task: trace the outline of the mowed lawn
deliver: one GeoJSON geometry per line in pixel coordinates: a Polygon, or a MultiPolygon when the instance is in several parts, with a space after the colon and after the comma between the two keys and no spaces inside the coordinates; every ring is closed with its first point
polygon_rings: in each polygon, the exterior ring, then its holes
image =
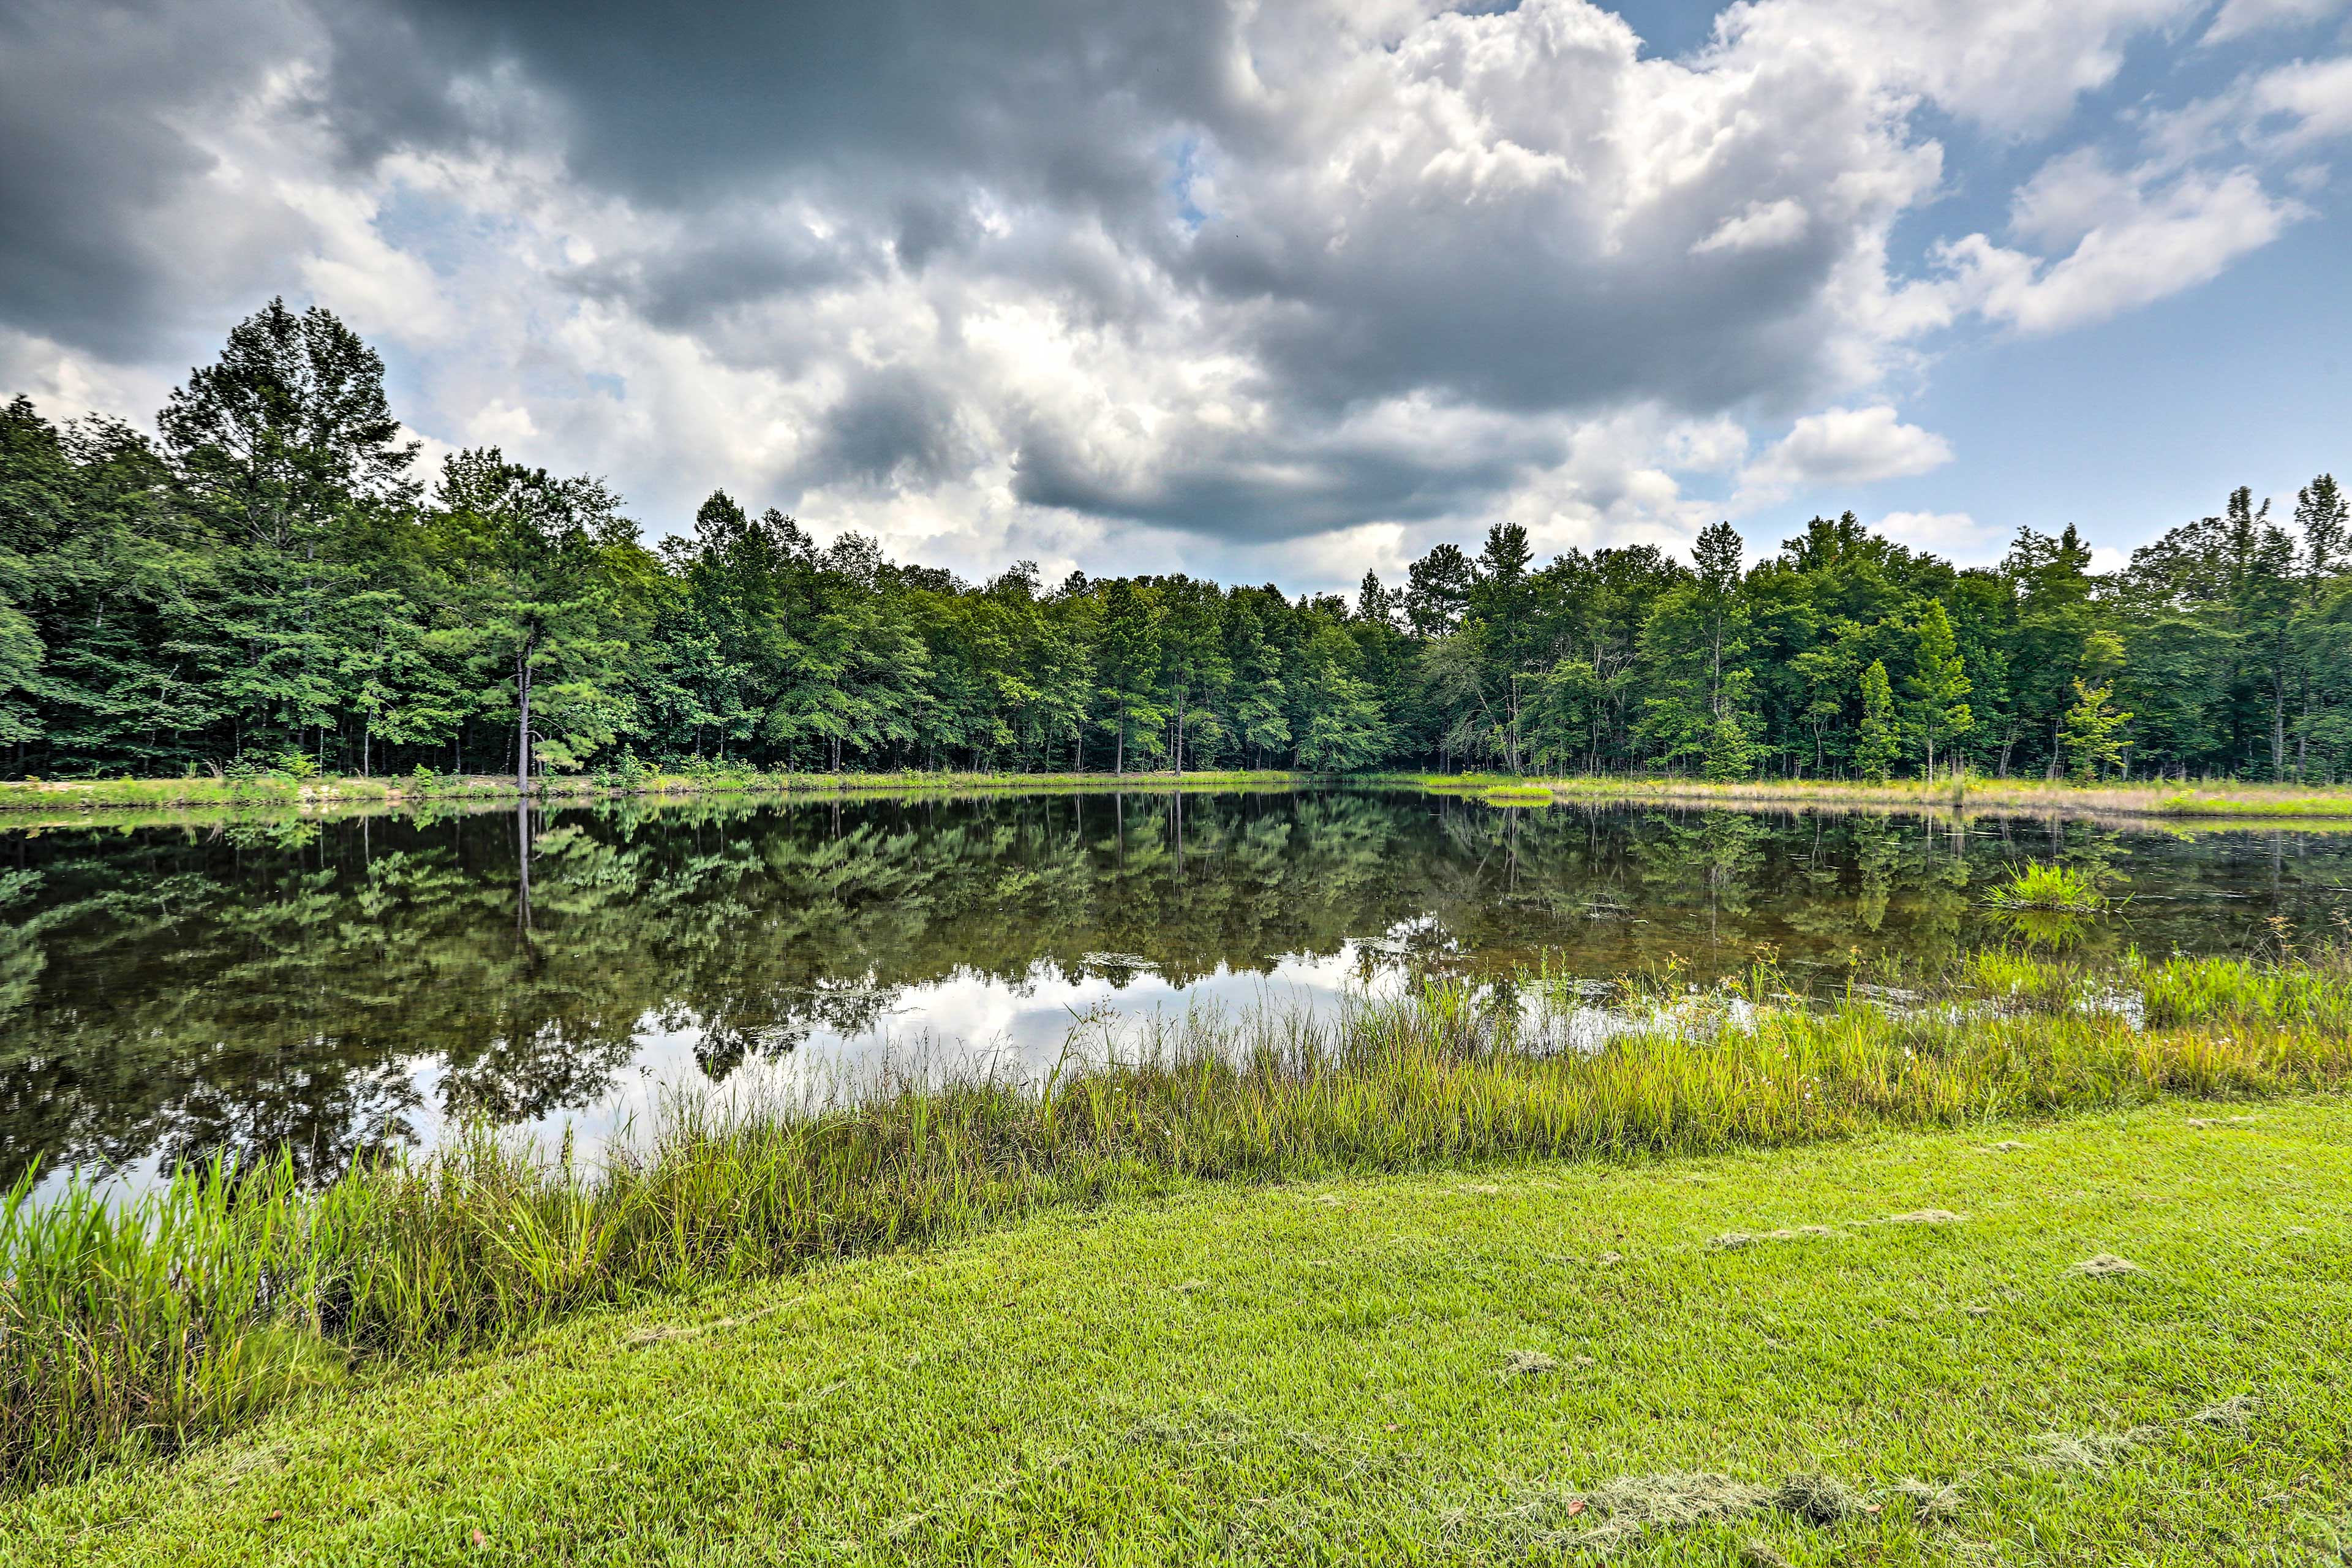
{"type": "Polygon", "coordinates": [[[452,1368],[358,1379],[172,1465],[123,1469],[0,1505],[0,1556],[12,1563],[1492,1563],[1605,1558],[1632,1563],[2335,1563],[2352,1547],[2352,1103],[2322,1100],[2222,1108],[2179,1103],[2122,1115],[1637,1165],[1559,1164],[1259,1189],[1204,1188],[1168,1201],[1044,1218],[953,1246],[589,1318],[452,1368]]]}

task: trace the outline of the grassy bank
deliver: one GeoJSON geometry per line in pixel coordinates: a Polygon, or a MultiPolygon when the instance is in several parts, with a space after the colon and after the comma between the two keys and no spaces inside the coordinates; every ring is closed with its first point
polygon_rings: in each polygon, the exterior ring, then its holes
{"type": "MultiPolygon", "coordinates": [[[[1473,795],[1501,805],[1655,801],[1737,808],[1781,806],[2152,816],[2256,826],[2282,820],[2352,821],[2352,786],[2313,787],[2230,783],[2080,787],[2035,780],[1893,781],[1886,784],[1793,780],[1716,783],[1695,779],[1625,776],[1538,778],[1502,774],[1380,774],[1350,781],[1473,795]]],[[[519,794],[512,775],[448,774],[308,778],[266,773],[238,778],[0,781],[0,814],[41,814],[47,822],[96,814],[213,808],[279,811],[512,801],[519,794]]],[[[967,772],[778,773],[714,768],[692,773],[653,771],[551,775],[533,781],[533,797],[552,800],[711,795],[840,795],[1045,791],[1285,788],[1317,776],[1283,771],[1223,771],[1036,773],[967,772]]]]}
{"type": "Polygon", "coordinates": [[[1759,780],[1722,783],[1696,779],[1608,775],[1549,778],[1501,774],[1381,774],[1382,782],[1487,798],[1499,805],[1656,801],[1732,807],[1783,806],[1870,807],[1891,810],[2123,816],[2267,822],[2276,819],[2352,819],[2352,786],[2311,786],[2219,782],[2080,786],[2038,780],[1969,777],[1963,782],[1897,780],[1880,784],[1854,781],[1759,780]]]}
{"type": "Polygon", "coordinates": [[[373,1379],[297,1401],[261,1426],[174,1465],[131,1467],[0,1505],[0,1559],[18,1564],[1021,1563],[2057,1564],[2338,1563],[2352,1539],[2352,1401],[2339,1373],[2352,1348],[2340,1293],[2352,1257],[2352,1108],[2290,1100],[2231,1116],[2174,1101],[2055,1121],[1984,1121],[1962,1131],[1882,1132],[1832,1146],[1627,1163],[1531,1162],[1439,1175],[1349,1177],[1263,1190],[1185,1185],[1158,1200],[1051,1215],[949,1247],[602,1312],[425,1375],[373,1379]]]}
{"type": "MultiPolygon", "coordinates": [[[[308,778],[262,774],[236,779],[197,777],[177,779],[0,782],[0,812],[87,813],[204,807],[274,810],[515,800],[520,793],[512,775],[448,774],[308,778]]],[[[788,773],[716,769],[695,773],[646,772],[550,775],[532,781],[533,798],[564,800],[634,795],[819,795],[1094,789],[1230,789],[1292,786],[1305,775],[1276,771],[1097,773],[1045,773],[929,772],[852,773],[788,773]]]]}
{"type": "Polygon", "coordinates": [[[1624,1158],[1805,1143],[1885,1128],[1960,1125],[1991,1117],[2111,1109],[2166,1094],[2248,1098],[2335,1088],[2352,1071],[2352,970],[2338,957],[2264,964],[2182,959],[2101,973],[1996,953],[1951,976],[1952,998],[1891,1007],[1853,995],[1798,1005],[1770,972],[1737,992],[1649,996],[1647,1023],[1593,1055],[1543,1049],[1567,1013],[1491,1009],[1474,993],[1446,986],[1320,1018],[1296,1013],[1182,1019],[1045,1081],[876,1079],[801,1100],[684,1109],[634,1154],[594,1171],[483,1142],[415,1162],[359,1169],[320,1194],[299,1191],[286,1167],[195,1172],[135,1203],[107,1205],[84,1191],[39,1205],[20,1187],[0,1227],[0,1458],[10,1482],[69,1475],[110,1457],[182,1447],[352,1369],[496,1343],[578,1310],[955,1237],[1029,1214],[1209,1181],[1261,1182],[1501,1161],[1624,1158]]]}

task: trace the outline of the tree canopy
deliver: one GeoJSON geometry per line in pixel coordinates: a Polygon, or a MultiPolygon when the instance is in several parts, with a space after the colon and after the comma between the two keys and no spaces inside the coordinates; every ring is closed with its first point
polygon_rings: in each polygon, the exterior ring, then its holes
{"type": "Polygon", "coordinates": [[[1687,564],[1647,544],[1538,558],[1524,528],[1498,524],[1475,552],[1437,542],[1391,588],[1368,573],[1353,600],[1166,575],[1043,581],[1028,562],[982,584],[890,559],[854,531],[824,542],[795,520],[714,490],[687,530],[649,548],[621,499],[594,477],[551,475],[488,447],[451,453],[429,483],[389,405],[381,358],[329,311],[270,302],[172,395],[151,437],[105,418],[55,426],[21,395],[0,410],[0,747],[36,777],[299,764],[322,771],[545,772],[685,758],[787,769],[1436,768],[1879,777],[1969,768],[2054,777],[2183,774],[2331,781],[2352,775],[2352,538],[2344,490],[2326,473],[2301,489],[2285,520],[2243,489],[2100,574],[2081,535],[2021,528],[1999,565],[1963,569],[1874,533],[1852,515],[1821,519],[1759,560],[1727,522],[1704,530],[1687,564]]]}

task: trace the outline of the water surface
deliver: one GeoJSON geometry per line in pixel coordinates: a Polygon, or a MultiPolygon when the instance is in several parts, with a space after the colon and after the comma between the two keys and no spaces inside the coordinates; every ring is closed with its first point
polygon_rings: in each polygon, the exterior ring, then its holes
{"type": "Polygon", "coordinates": [[[1797,973],[1844,975],[1855,963],[1930,960],[2012,937],[1982,902],[1987,882],[2029,855],[2108,868],[2132,902],[2084,936],[2092,950],[2233,951],[2336,928],[2352,903],[2352,837],[2294,830],[2194,834],[2073,823],[1622,807],[1514,809],[1418,794],[1340,790],[1215,795],[1062,795],[800,803],[609,804],[535,811],[0,833],[0,1180],[34,1162],[137,1173],[219,1147],[290,1147],[310,1169],[330,1172],[369,1146],[425,1144],[462,1120],[606,1133],[664,1087],[737,1082],[747,1068],[817,1071],[894,1053],[979,1054],[1034,1068],[1054,1060],[1076,1022],[1210,1005],[1318,1002],[1430,970],[1495,975],[1533,963],[1599,980],[1678,963],[1700,981],[1769,954],[1797,973]]]}

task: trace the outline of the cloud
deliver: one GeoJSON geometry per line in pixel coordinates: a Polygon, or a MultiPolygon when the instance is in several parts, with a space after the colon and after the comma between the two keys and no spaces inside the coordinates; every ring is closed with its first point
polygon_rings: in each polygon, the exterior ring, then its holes
{"type": "Polygon", "coordinates": [[[1948,332],[2059,331],[2194,287],[2303,216],[2278,179],[2313,179],[2352,99],[2331,59],[2256,70],[2207,100],[2067,118],[2117,84],[2128,51],[2186,39],[2206,0],[1744,0],[1686,55],[1659,57],[1622,17],[1581,0],[1456,10],[1425,0],[1012,0],[982,7],[887,0],[828,8],[463,0],[23,0],[0,16],[0,374],[58,397],[145,400],[273,291],[321,300],[392,353],[402,407],[436,444],[499,439],[544,463],[612,477],[656,530],[680,524],[712,484],[979,572],[992,557],[1328,563],[1522,520],[1551,548],[1605,540],[1684,540],[1705,519],[1762,496],[1924,472],[1951,453],[1887,405],[1948,332]],[[1998,233],[1935,240],[1952,123],[2006,146],[2062,133],[1998,233]],[[1788,432],[1750,461],[1750,428],[1788,432]]]}
{"type": "Polygon", "coordinates": [[[1885,514],[1871,526],[1877,531],[1903,544],[1935,554],[1964,566],[1996,562],[2005,552],[2007,538],[1998,527],[1979,522],[1967,512],[1895,511],[1885,514]]]}
{"type": "Polygon", "coordinates": [[[2277,27],[2304,26],[2325,19],[2347,8],[2347,0],[2226,0],[2199,40],[2201,46],[2213,46],[2277,27]]]}
{"type": "Polygon", "coordinates": [[[2212,279],[2237,258],[2267,244],[2310,210],[2292,198],[2273,197],[2251,173],[2240,170],[2217,177],[2184,176],[2154,196],[2124,182],[2070,191],[2024,220],[2029,226],[2084,226],[2073,250],[2053,264],[1994,244],[1980,235],[1969,237],[1941,252],[1977,312],[2030,333],[2053,332],[2102,321],[2212,279]]]}
{"type": "Polygon", "coordinates": [[[1805,487],[1843,488],[1926,473],[1952,460],[1954,451],[1943,437],[1917,426],[1902,424],[1895,408],[1881,405],[1854,409],[1837,407],[1797,420],[1789,433],[1740,473],[1740,490],[1754,499],[1785,495],[1805,487]]]}

